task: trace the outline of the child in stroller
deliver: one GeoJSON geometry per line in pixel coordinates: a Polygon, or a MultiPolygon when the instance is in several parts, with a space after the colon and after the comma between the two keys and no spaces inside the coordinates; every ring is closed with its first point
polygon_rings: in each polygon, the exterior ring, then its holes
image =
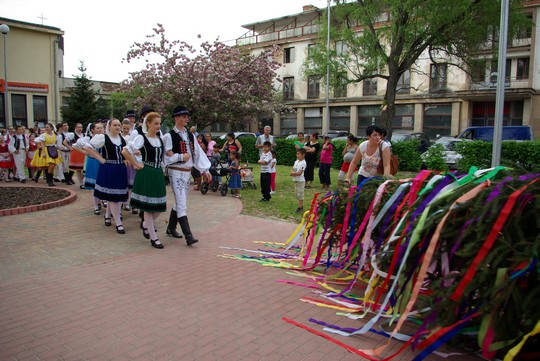
{"type": "Polygon", "coordinates": [[[222,196],[226,196],[228,191],[228,185],[229,175],[230,171],[220,162],[221,156],[219,152],[219,146],[214,145],[214,150],[211,160],[211,166],[209,171],[212,176],[212,181],[209,183],[205,181],[201,184],[200,190],[202,194],[206,194],[210,188],[214,193],[219,190],[222,196]],[[222,177],[226,177],[224,183],[222,177]]]}

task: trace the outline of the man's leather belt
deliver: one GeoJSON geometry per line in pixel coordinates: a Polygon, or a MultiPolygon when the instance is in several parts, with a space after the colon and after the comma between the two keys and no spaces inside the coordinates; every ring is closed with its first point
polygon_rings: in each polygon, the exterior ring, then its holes
{"type": "Polygon", "coordinates": [[[181,171],[186,172],[191,172],[191,168],[183,168],[171,166],[169,166],[168,169],[181,171]]]}

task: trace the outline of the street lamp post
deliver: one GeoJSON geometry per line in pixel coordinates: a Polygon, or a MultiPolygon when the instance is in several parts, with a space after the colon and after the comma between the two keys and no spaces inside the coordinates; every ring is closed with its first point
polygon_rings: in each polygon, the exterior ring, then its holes
{"type": "Polygon", "coordinates": [[[6,127],[10,126],[9,125],[9,115],[8,98],[8,94],[7,71],[6,48],[6,36],[9,32],[10,30],[9,26],[5,24],[1,24],[0,27],[0,31],[2,32],[3,36],[3,40],[4,62],[4,111],[5,115],[6,127]]]}

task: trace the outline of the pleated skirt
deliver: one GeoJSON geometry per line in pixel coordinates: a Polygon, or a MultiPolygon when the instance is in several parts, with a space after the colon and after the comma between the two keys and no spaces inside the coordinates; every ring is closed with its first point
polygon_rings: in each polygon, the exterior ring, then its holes
{"type": "Polygon", "coordinates": [[[94,196],[99,199],[111,202],[125,202],[128,198],[127,175],[126,167],[124,163],[106,163],[104,164],[99,164],[99,169],[97,175],[94,191],[94,196]]]}
{"type": "Polygon", "coordinates": [[[147,212],[155,213],[156,212],[166,212],[166,189],[165,180],[162,169],[146,166],[142,169],[137,171],[135,176],[133,188],[131,195],[130,203],[132,207],[147,212]]]}

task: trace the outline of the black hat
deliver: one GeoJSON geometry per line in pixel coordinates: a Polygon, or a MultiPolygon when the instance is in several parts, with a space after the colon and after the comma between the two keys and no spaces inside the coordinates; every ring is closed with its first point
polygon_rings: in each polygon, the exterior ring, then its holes
{"type": "Polygon", "coordinates": [[[178,106],[173,109],[173,117],[175,116],[186,115],[190,115],[189,110],[184,106],[178,106]]]}
{"type": "Polygon", "coordinates": [[[136,117],[136,114],[134,110],[127,110],[125,118],[126,116],[126,118],[131,117],[136,117]]]}
{"type": "Polygon", "coordinates": [[[150,112],[154,112],[155,111],[152,107],[148,106],[143,106],[142,110],[141,108],[140,118],[141,118],[146,114],[150,112]]]}

